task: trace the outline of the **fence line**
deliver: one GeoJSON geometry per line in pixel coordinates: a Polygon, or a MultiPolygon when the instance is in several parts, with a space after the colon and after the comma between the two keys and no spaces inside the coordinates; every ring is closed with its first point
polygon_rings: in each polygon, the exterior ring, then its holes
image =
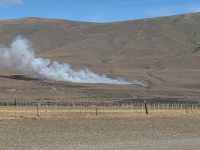
{"type": "Polygon", "coordinates": [[[148,99],[120,99],[122,100],[116,99],[110,100],[98,98],[89,101],[85,100],[79,101],[49,101],[38,99],[32,101],[20,100],[14,99],[16,100],[0,100],[0,115],[9,115],[14,116],[18,114],[22,115],[40,116],[44,116],[53,115],[57,116],[73,114],[77,113],[82,114],[92,114],[96,115],[103,114],[108,113],[106,114],[121,113],[140,113],[147,114],[163,112],[174,112],[176,113],[181,112],[186,114],[200,112],[200,101],[196,100],[187,101],[181,100],[175,100],[171,99],[171,100],[148,99]]]}

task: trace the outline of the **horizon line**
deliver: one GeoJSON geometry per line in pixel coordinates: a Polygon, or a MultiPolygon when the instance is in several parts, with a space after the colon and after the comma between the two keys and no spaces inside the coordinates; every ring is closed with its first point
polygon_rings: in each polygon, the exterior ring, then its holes
{"type": "Polygon", "coordinates": [[[183,13],[171,15],[156,16],[154,17],[146,17],[131,19],[118,20],[114,21],[87,21],[75,19],[59,18],[51,17],[53,18],[49,17],[46,17],[32,16],[19,17],[15,18],[6,18],[4,19],[0,18],[0,21],[9,21],[16,20],[29,19],[33,18],[38,19],[47,19],[58,20],[69,21],[76,22],[91,23],[103,24],[106,23],[111,23],[126,22],[132,21],[147,20],[155,19],[160,18],[172,17],[184,15],[190,15],[197,14],[199,13],[200,15],[200,11],[198,12],[183,13]]]}

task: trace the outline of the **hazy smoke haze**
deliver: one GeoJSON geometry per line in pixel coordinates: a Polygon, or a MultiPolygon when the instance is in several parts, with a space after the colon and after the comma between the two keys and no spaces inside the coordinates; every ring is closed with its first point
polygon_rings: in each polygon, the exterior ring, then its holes
{"type": "Polygon", "coordinates": [[[7,67],[16,69],[21,71],[33,77],[35,77],[43,79],[48,79],[52,80],[68,82],[85,83],[95,83],[116,84],[134,84],[144,86],[146,85],[137,80],[134,80],[130,82],[126,81],[125,80],[120,78],[116,79],[111,79],[109,78],[105,75],[99,75],[92,72],[88,69],[73,70],[69,64],[60,63],[55,61],[52,61],[48,59],[40,58],[35,57],[35,52],[30,42],[24,38],[19,37],[18,37],[13,41],[9,47],[1,46],[0,47],[0,65],[3,67],[7,67]]]}

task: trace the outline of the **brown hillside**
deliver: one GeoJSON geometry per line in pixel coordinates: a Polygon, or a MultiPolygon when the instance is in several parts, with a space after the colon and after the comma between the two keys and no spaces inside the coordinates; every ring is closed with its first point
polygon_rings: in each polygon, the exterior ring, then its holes
{"type": "MultiPolygon", "coordinates": [[[[120,88],[115,86],[106,86],[90,85],[91,87],[83,92],[80,88],[74,92],[79,95],[89,96],[94,95],[102,95],[102,90],[105,90],[105,95],[111,95],[121,90],[120,96],[157,96],[161,95],[170,96],[200,96],[200,35],[200,13],[189,14],[167,17],[130,21],[111,23],[92,23],[80,22],[52,19],[30,18],[25,18],[17,20],[6,20],[0,21],[0,43],[9,44],[17,35],[21,35],[29,39],[34,45],[37,51],[38,56],[44,57],[63,62],[68,63],[75,67],[86,67],[98,73],[105,74],[112,76],[122,76],[128,79],[140,79],[150,83],[150,88],[148,89],[132,86],[124,86],[120,88]],[[125,89],[122,92],[121,88],[125,89]],[[91,93],[92,89],[95,92],[91,93]]],[[[12,75],[17,73],[10,70],[0,69],[1,75],[12,75]]],[[[1,80],[6,80],[5,83],[9,85],[9,79],[0,79],[1,80]]],[[[22,86],[19,81],[15,81],[17,86],[22,86]]],[[[0,87],[4,88],[1,81],[0,87]]],[[[26,82],[27,86],[32,83],[26,82]]],[[[6,96],[7,92],[2,92],[6,96]]],[[[87,85],[83,90],[88,88],[87,85]]]]}

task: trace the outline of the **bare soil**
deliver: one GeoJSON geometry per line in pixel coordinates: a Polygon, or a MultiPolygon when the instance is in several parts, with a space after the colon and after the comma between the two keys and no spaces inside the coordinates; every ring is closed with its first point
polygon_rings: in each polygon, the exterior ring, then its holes
{"type": "Polygon", "coordinates": [[[137,149],[141,150],[146,149],[154,150],[158,149],[185,150],[191,149],[194,150],[198,150],[200,146],[200,119],[198,115],[186,114],[188,115],[177,115],[151,115],[115,117],[90,116],[86,117],[76,116],[78,117],[54,118],[42,118],[10,119],[4,119],[0,121],[0,137],[1,149],[17,150],[53,150],[57,149],[62,150],[84,150],[114,150],[118,149],[129,150],[137,149]]]}

